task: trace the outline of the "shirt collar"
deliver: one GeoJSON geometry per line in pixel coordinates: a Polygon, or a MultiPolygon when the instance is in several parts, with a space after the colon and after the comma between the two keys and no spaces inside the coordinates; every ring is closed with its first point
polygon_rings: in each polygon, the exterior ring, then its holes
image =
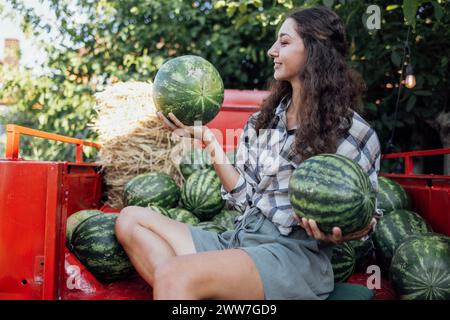
{"type": "Polygon", "coordinates": [[[291,99],[292,98],[288,95],[287,95],[283,97],[280,102],[276,109],[275,114],[276,115],[280,116],[281,114],[285,112],[290,103],[291,99]]]}

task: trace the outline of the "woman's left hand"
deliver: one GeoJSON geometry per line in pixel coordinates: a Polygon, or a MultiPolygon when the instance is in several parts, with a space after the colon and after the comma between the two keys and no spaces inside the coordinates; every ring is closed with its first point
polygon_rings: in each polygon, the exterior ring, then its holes
{"type": "Polygon", "coordinates": [[[316,222],[312,219],[301,218],[296,215],[294,215],[300,226],[301,226],[306,230],[307,234],[317,240],[334,243],[335,244],[340,244],[346,241],[348,241],[360,239],[369,233],[374,226],[375,226],[377,222],[375,218],[372,218],[371,222],[364,228],[355,232],[347,234],[343,236],[340,228],[335,226],[332,230],[332,234],[326,234],[321,231],[318,227],[316,222]]]}

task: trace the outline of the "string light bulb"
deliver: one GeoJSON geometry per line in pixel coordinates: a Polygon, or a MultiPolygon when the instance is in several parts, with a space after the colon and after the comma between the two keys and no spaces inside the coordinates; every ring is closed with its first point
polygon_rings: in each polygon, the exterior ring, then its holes
{"type": "Polygon", "coordinates": [[[405,86],[410,89],[414,88],[416,85],[416,79],[415,77],[413,68],[411,64],[408,64],[406,67],[406,73],[405,86]]]}

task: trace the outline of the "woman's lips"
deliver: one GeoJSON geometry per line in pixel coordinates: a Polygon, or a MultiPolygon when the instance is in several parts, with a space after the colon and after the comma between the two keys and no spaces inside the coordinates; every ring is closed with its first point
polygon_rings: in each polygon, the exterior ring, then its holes
{"type": "Polygon", "coordinates": [[[281,63],[275,63],[274,65],[274,69],[276,69],[280,67],[281,63]]]}

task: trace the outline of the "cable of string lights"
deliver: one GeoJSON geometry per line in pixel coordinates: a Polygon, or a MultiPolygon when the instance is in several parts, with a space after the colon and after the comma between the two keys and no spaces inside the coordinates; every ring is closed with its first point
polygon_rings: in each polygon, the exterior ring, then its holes
{"type": "Polygon", "coordinates": [[[400,77],[399,81],[396,101],[394,115],[394,124],[391,133],[391,135],[386,145],[386,153],[389,153],[394,150],[399,151],[397,147],[393,143],[395,136],[395,132],[396,128],[395,123],[396,123],[398,110],[402,88],[403,83],[404,79],[403,79],[406,72],[404,72],[405,66],[406,64],[406,69],[409,67],[410,70],[406,70],[412,72],[412,68],[410,65],[410,55],[409,38],[411,30],[411,25],[409,25],[407,31],[406,40],[404,44],[403,57],[402,55],[401,68],[400,77]]]}

